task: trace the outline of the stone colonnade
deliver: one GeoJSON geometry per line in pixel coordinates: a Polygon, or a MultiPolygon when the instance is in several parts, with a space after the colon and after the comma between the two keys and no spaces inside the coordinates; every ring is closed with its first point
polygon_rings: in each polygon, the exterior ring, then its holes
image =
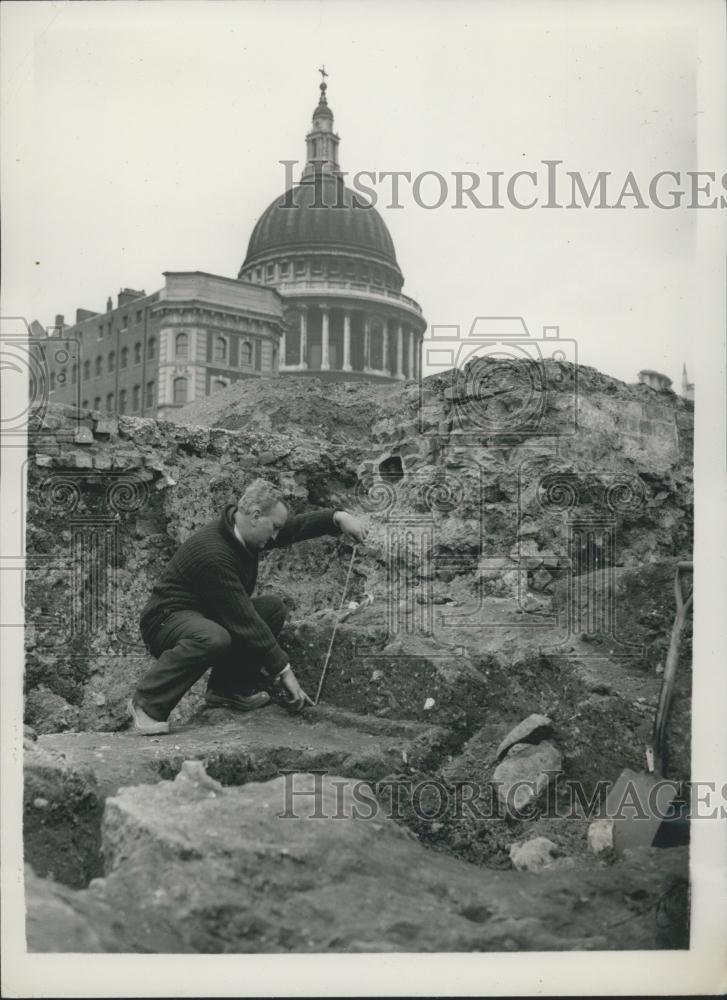
{"type": "Polygon", "coordinates": [[[420,356],[419,345],[421,334],[413,323],[399,316],[373,314],[368,310],[319,304],[311,306],[296,306],[292,313],[294,320],[281,342],[280,370],[289,372],[312,370],[354,372],[403,379],[416,379],[420,373],[420,356]]]}

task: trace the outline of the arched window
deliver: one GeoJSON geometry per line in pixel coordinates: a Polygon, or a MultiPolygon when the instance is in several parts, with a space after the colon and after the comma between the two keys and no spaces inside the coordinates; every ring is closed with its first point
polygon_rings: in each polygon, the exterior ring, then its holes
{"type": "Polygon", "coordinates": [[[109,412],[113,411],[114,407],[114,392],[108,392],[106,399],[106,408],[109,412]]]}
{"type": "Polygon", "coordinates": [[[152,361],[156,355],[156,339],[152,336],[149,340],[147,344],[147,358],[152,361]]]}
{"type": "Polygon", "coordinates": [[[134,364],[141,364],[142,347],[140,342],[136,342],[134,346],[134,364]]]}
{"type": "Polygon", "coordinates": [[[118,409],[120,414],[125,414],[127,407],[127,391],[123,388],[119,393],[119,405],[118,409]]]}
{"type": "Polygon", "coordinates": [[[111,351],[108,356],[108,372],[113,372],[115,368],[115,360],[116,356],[114,351],[111,351]]]}
{"type": "Polygon", "coordinates": [[[100,411],[102,401],[100,396],[98,396],[94,398],[94,410],[99,411],[100,411]]]}
{"type": "Polygon", "coordinates": [[[88,380],[91,375],[91,364],[89,360],[86,360],[83,365],[83,376],[84,380],[88,380]]]}
{"type": "Polygon", "coordinates": [[[101,355],[96,357],[95,364],[95,374],[98,378],[102,373],[103,360],[101,355]]]}
{"type": "Polygon", "coordinates": [[[74,362],[71,369],[71,380],[72,384],[76,385],[78,378],[78,365],[74,362]]]}
{"type": "Polygon", "coordinates": [[[220,336],[215,337],[214,350],[214,361],[225,363],[227,356],[227,343],[224,337],[220,336]]]}
{"type": "Polygon", "coordinates": [[[141,397],[141,389],[140,385],[134,385],[132,392],[132,407],[133,411],[137,411],[140,407],[141,397]]]}
{"type": "Polygon", "coordinates": [[[56,387],[56,377],[55,372],[51,372],[50,375],[50,391],[54,391],[56,387]]]}
{"type": "Polygon", "coordinates": [[[187,379],[184,377],[178,377],[174,379],[173,388],[173,400],[175,404],[184,403],[187,401],[187,379]]]}
{"type": "Polygon", "coordinates": [[[175,344],[175,356],[180,359],[188,359],[188,337],[186,333],[182,332],[176,335],[175,344]]]}
{"type": "Polygon", "coordinates": [[[128,367],[129,355],[129,351],[128,347],[124,346],[121,351],[120,358],[120,368],[124,369],[128,367]]]}
{"type": "Polygon", "coordinates": [[[146,383],[145,406],[148,407],[153,407],[155,404],[155,382],[152,380],[146,383]]]}
{"type": "Polygon", "coordinates": [[[253,352],[252,345],[248,342],[243,342],[240,348],[240,361],[241,365],[251,365],[252,363],[253,352]]]}

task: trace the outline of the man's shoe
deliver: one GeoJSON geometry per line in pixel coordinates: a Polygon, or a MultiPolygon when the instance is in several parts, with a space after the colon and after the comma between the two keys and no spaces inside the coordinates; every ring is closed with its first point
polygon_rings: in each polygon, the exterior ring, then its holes
{"type": "Polygon", "coordinates": [[[246,696],[238,693],[223,694],[207,690],[205,697],[206,705],[211,708],[226,708],[234,711],[249,712],[265,706],[270,703],[270,695],[263,690],[246,696]]]}
{"type": "Polygon", "coordinates": [[[145,735],[155,735],[168,734],[170,731],[170,725],[168,721],[162,721],[156,720],[149,716],[139,705],[135,703],[133,697],[129,699],[127,707],[132,720],[132,728],[134,732],[145,735]]]}

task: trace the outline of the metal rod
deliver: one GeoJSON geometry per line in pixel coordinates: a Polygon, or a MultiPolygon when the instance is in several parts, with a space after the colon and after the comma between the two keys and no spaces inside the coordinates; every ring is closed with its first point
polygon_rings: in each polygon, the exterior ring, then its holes
{"type": "Polygon", "coordinates": [[[354,544],[350,562],[344,586],[343,592],[326,655],[322,672],[314,701],[314,705],[318,704],[326,674],[333,645],[338,625],[341,619],[341,614],[348,589],[348,585],[356,554],[357,545],[354,544]]]}

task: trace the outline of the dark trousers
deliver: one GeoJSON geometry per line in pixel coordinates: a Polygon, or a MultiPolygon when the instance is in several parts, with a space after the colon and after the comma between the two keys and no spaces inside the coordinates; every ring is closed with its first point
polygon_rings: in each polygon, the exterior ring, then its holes
{"type": "MultiPolygon", "coordinates": [[[[134,697],[135,702],[151,717],[159,721],[166,720],[174,707],[210,666],[207,688],[216,692],[248,694],[264,685],[259,663],[254,662],[254,657],[244,645],[234,641],[226,629],[195,611],[178,611],[169,615],[153,633],[143,634],[144,641],[157,661],[139,682],[134,697]]],[[[287,612],[282,600],[272,594],[251,598],[256,610],[277,638],[282,628],[287,612]]]]}

